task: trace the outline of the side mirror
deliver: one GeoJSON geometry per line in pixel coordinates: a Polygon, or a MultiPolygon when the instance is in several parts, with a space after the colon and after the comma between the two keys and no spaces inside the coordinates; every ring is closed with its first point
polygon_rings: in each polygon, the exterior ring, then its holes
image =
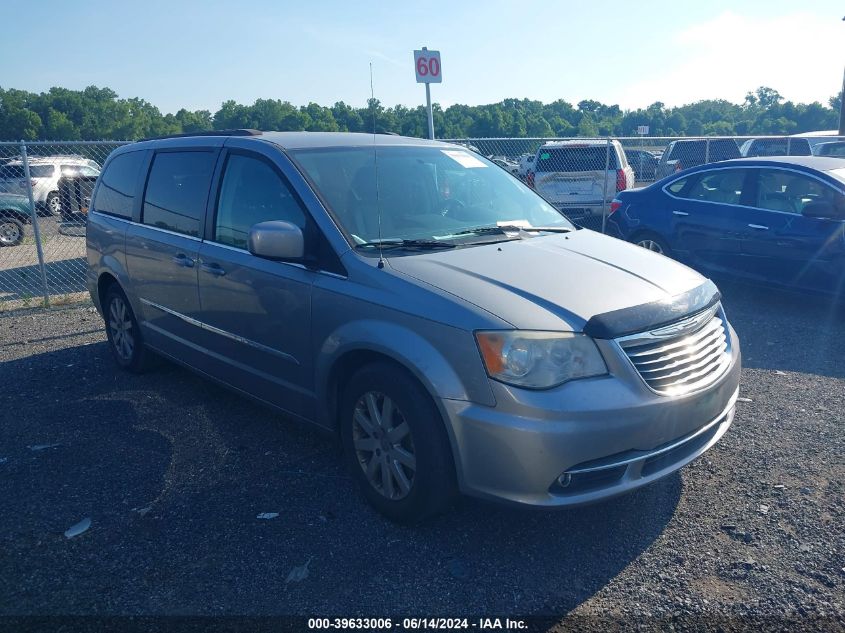
{"type": "Polygon", "coordinates": [[[845,210],[838,210],[832,203],[824,201],[810,202],[803,208],[802,213],[805,216],[814,218],[831,219],[837,220],[841,219],[845,219],[845,210]]]}
{"type": "Polygon", "coordinates": [[[304,239],[301,229],[292,223],[284,221],[266,221],[255,224],[251,227],[248,238],[248,249],[250,253],[258,257],[272,260],[293,261],[299,261],[304,259],[304,239]]]}

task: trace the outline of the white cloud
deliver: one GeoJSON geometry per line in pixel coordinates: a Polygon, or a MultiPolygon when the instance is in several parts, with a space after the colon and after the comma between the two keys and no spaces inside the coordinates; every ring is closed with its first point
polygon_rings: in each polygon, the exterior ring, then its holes
{"type": "Polygon", "coordinates": [[[678,105],[709,98],[723,98],[733,102],[741,102],[747,92],[763,85],[776,89],[788,100],[799,102],[825,101],[840,88],[845,57],[845,27],[838,14],[834,17],[800,12],[768,18],[755,18],[727,11],[715,18],[677,32],[649,71],[633,70],[634,80],[620,87],[619,102],[623,108],[645,107],[658,99],[668,105],[678,105]]]}

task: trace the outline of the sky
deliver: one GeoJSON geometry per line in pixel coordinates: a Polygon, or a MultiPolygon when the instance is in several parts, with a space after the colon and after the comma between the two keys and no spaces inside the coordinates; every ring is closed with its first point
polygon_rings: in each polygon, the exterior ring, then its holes
{"type": "Polygon", "coordinates": [[[327,106],[339,101],[362,107],[370,95],[370,66],[372,62],[375,96],[386,106],[401,104],[412,107],[424,102],[424,86],[414,83],[413,50],[424,46],[441,52],[443,83],[432,85],[432,100],[442,105],[494,103],[510,96],[544,101],[593,99],[632,110],[659,101],[672,106],[712,97],[741,103],[746,93],[764,84],[776,89],[787,99],[799,102],[826,101],[841,89],[845,54],[845,4],[838,0],[649,0],[517,2],[513,0],[422,0],[417,2],[252,0],[247,3],[228,0],[76,0],[41,0],[26,5],[26,28],[4,29],[0,42],[0,87],[42,92],[53,86],[79,89],[92,85],[112,87],[121,97],[142,97],[167,113],[183,108],[216,111],[225,99],[249,104],[258,98],[278,98],[300,106],[312,102],[327,106]]]}

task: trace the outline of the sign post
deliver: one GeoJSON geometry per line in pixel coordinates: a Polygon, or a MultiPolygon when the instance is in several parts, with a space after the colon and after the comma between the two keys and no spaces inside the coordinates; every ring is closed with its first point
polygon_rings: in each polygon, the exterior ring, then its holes
{"type": "Polygon", "coordinates": [[[442,79],[440,55],[440,51],[429,51],[425,46],[420,50],[415,50],[414,54],[415,70],[417,83],[424,83],[426,88],[426,101],[428,125],[429,139],[434,139],[434,133],[433,116],[431,103],[430,88],[430,83],[442,83],[442,79]]]}
{"type": "Polygon", "coordinates": [[[641,139],[641,146],[639,155],[640,159],[640,167],[639,171],[640,177],[643,173],[643,155],[642,138],[649,134],[649,125],[638,125],[637,132],[641,139]]]}

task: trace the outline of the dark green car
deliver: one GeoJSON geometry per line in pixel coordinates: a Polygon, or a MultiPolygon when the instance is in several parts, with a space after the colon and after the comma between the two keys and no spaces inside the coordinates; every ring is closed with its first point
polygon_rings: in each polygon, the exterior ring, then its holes
{"type": "Polygon", "coordinates": [[[28,198],[21,195],[6,193],[0,193],[0,247],[17,246],[22,242],[24,235],[24,225],[30,222],[30,210],[28,198]]]}

